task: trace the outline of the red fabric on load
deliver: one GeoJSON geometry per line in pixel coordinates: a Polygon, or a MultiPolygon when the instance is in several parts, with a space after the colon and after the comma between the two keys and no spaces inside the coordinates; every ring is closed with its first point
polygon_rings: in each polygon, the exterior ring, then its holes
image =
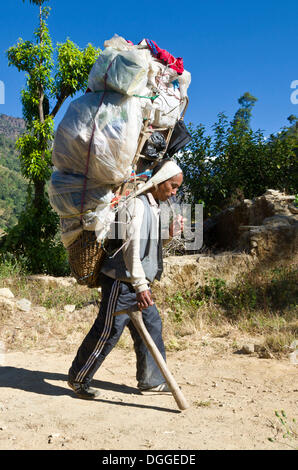
{"type": "Polygon", "coordinates": [[[180,57],[176,58],[167,51],[163,49],[159,48],[159,47],[154,41],[147,39],[146,40],[147,44],[150,49],[152,53],[157,59],[161,60],[166,63],[169,67],[173,69],[180,75],[182,74],[184,70],[183,59],[180,57]]]}

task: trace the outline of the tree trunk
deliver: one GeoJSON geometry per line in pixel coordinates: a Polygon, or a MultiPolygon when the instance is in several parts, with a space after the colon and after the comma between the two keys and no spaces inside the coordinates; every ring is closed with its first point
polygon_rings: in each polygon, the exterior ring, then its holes
{"type": "Polygon", "coordinates": [[[34,195],[33,204],[36,209],[40,209],[42,205],[44,198],[45,186],[45,182],[41,180],[34,180],[34,195]]]}

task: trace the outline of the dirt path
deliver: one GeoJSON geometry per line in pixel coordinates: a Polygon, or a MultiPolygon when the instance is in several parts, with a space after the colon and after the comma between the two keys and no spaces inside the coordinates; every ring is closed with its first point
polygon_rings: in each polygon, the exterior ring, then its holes
{"type": "Polygon", "coordinates": [[[261,359],[253,356],[234,354],[230,351],[216,353],[212,347],[208,350],[194,346],[192,350],[168,353],[168,364],[191,406],[188,410],[180,412],[172,396],[144,396],[137,393],[135,378],[135,357],[133,352],[115,348],[95,376],[94,386],[101,388],[101,396],[95,401],[86,401],[75,398],[73,393],[66,385],[66,374],[74,354],[62,354],[39,351],[6,353],[0,372],[1,397],[0,402],[0,449],[47,449],[142,450],[265,449],[284,450],[298,447],[297,436],[290,435],[283,437],[286,425],[296,426],[291,422],[297,413],[298,392],[297,365],[291,364],[289,360],[261,359]],[[275,415],[275,410],[285,410],[284,427],[275,415]]]}

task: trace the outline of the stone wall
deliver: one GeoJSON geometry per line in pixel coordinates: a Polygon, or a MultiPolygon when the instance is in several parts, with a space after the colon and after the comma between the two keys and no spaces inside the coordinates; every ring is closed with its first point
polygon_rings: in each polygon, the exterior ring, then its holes
{"type": "Polygon", "coordinates": [[[240,273],[245,273],[251,271],[256,265],[256,258],[246,253],[240,253],[224,252],[216,255],[194,254],[196,255],[174,256],[168,257],[164,259],[164,271],[160,282],[155,281],[155,287],[166,290],[167,295],[172,295],[178,291],[191,290],[200,285],[204,285],[213,278],[219,278],[223,279],[228,283],[233,282],[240,273]]]}
{"type": "Polygon", "coordinates": [[[216,248],[223,249],[245,251],[251,254],[256,255],[260,258],[272,258],[288,256],[290,257],[296,252],[298,247],[298,208],[293,203],[295,196],[290,196],[274,190],[267,190],[265,194],[252,200],[245,200],[235,207],[232,207],[222,212],[215,217],[204,235],[205,243],[212,248],[214,244],[216,248]]]}

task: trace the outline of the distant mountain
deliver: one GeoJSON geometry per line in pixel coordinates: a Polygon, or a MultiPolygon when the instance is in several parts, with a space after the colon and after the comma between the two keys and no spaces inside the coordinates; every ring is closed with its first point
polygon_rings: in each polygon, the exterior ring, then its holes
{"type": "Polygon", "coordinates": [[[19,157],[15,144],[17,139],[25,129],[25,123],[23,119],[11,117],[0,113],[0,235],[1,229],[5,231],[17,223],[17,219],[25,204],[27,184],[21,173],[19,157]]]}
{"type": "Polygon", "coordinates": [[[15,140],[24,132],[25,128],[25,121],[21,118],[17,118],[9,116],[4,114],[0,114],[0,135],[4,136],[10,139],[15,140]]]}

